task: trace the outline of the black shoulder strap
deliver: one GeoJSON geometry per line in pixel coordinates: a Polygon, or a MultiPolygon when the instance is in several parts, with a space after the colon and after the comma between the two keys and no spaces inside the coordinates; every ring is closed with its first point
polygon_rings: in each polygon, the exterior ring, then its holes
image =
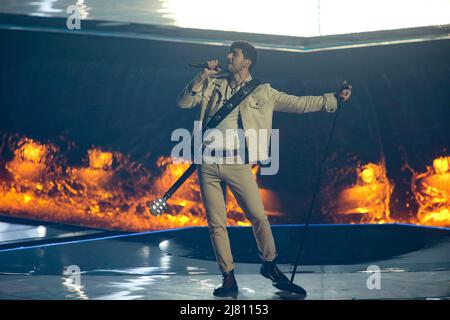
{"type": "Polygon", "coordinates": [[[209,129],[215,128],[227,116],[249,95],[260,85],[260,81],[256,79],[252,79],[246,84],[227,101],[213,116],[206,124],[203,128],[203,132],[209,129]]]}

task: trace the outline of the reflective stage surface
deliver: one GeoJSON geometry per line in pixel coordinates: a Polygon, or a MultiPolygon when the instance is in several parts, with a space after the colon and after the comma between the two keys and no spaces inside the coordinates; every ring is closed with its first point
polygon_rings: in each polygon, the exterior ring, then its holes
{"type": "MultiPolygon", "coordinates": [[[[222,280],[215,261],[201,259],[202,250],[206,250],[210,243],[205,243],[206,228],[191,228],[139,234],[109,234],[99,231],[89,231],[96,236],[90,239],[72,240],[65,226],[49,226],[42,224],[28,228],[52,229],[52,234],[66,235],[67,241],[55,243],[54,239],[44,244],[33,245],[29,240],[24,246],[16,237],[16,245],[5,246],[5,240],[0,246],[0,299],[7,299],[213,299],[212,290],[222,280]],[[176,239],[190,239],[183,248],[176,239]],[[175,247],[170,243],[179,243],[175,247]],[[197,258],[188,258],[194,254],[197,258]]],[[[395,225],[375,226],[377,234],[388,234],[390,228],[397,233],[399,241],[391,243],[390,247],[399,247],[403,237],[419,237],[416,230],[435,240],[425,242],[405,253],[377,259],[368,257],[363,261],[348,261],[344,264],[333,264],[326,260],[321,264],[300,266],[295,282],[303,286],[309,293],[306,299],[407,299],[450,298],[450,241],[448,229],[429,228],[395,225]],[[374,267],[380,269],[379,288],[373,278],[374,267]]],[[[252,233],[250,229],[243,227],[230,232],[232,242],[239,241],[242,247],[235,251],[236,277],[240,288],[238,299],[280,299],[270,281],[259,275],[259,263],[244,263],[243,248],[250,252],[254,251],[254,244],[241,241],[252,233]]],[[[359,232],[369,239],[374,233],[365,229],[364,225],[345,225],[339,226],[315,225],[309,232],[314,242],[321,241],[316,235],[325,233],[329,237],[340,236],[350,231],[349,241],[359,232]]],[[[279,252],[287,252],[283,238],[287,234],[292,235],[292,227],[274,226],[279,252]]],[[[2,234],[19,228],[17,224],[10,220],[2,223],[2,234]]],[[[358,246],[337,245],[332,251],[352,250],[358,246]]],[[[365,242],[360,249],[371,255],[376,253],[369,247],[362,248],[370,242],[365,242]]],[[[281,269],[287,274],[290,270],[290,264],[281,264],[281,269]]],[[[314,255],[306,254],[305,259],[314,262],[314,255]]]]}

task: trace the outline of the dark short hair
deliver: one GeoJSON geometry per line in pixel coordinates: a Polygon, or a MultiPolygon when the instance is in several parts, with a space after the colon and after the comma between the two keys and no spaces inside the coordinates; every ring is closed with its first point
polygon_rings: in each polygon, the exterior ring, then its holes
{"type": "Polygon", "coordinates": [[[249,68],[251,70],[254,68],[257,62],[257,52],[254,46],[250,43],[246,41],[236,41],[232,43],[230,47],[230,51],[232,51],[236,48],[237,48],[241,49],[245,59],[248,59],[252,61],[252,62],[249,68]]]}

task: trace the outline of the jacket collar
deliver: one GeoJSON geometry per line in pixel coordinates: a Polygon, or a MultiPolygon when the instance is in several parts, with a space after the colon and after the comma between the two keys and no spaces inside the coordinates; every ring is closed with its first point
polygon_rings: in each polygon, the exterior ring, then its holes
{"type": "MultiPolygon", "coordinates": [[[[225,87],[227,83],[229,80],[228,76],[224,76],[224,77],[217,78],[213,78],[211,81],[211,83],[219,87],[225,87]]],[[[250,73],[246,79],[245,79],[243,83],[244,83],[248,82],[252,80],[252,77],[250,73]]]]}

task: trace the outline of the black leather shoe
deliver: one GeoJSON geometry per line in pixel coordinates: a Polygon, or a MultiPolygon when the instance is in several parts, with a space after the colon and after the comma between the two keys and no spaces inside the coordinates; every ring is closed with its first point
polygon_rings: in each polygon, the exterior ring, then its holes
{"type": "Polygon", "coordinates": [[[294,283],[291,283],[287,276],[276,266],[275,262],[271,261],[272,262],[264,262],[261,267],[260,271],[261,275],[273,281],[272,285],[276,288],[282,291],[285,297],[292,298],[297,295],[302,296],[306,296],[307,294],[306,290],[300,286],[294,283]]]}
{"type": "Polygon", "coordinates": [[[214,289],[213,295],[217,297],[236,297],[238,293],[238,286],[234,276],[234,271],[232,270],[229,272],[222,273],[223,281],[222,285],[219,286],[214,289]]]}
{"type": "Polygon", "coordinates": [[[261,275],[272,280],[272,282],[277,283],[281,283],[290,282],[290,281],[284,273],[280,270],[278,268],[274,261],[270,261],[272,262],[264,262],[261,267],[260,271],[261,275]]]}

